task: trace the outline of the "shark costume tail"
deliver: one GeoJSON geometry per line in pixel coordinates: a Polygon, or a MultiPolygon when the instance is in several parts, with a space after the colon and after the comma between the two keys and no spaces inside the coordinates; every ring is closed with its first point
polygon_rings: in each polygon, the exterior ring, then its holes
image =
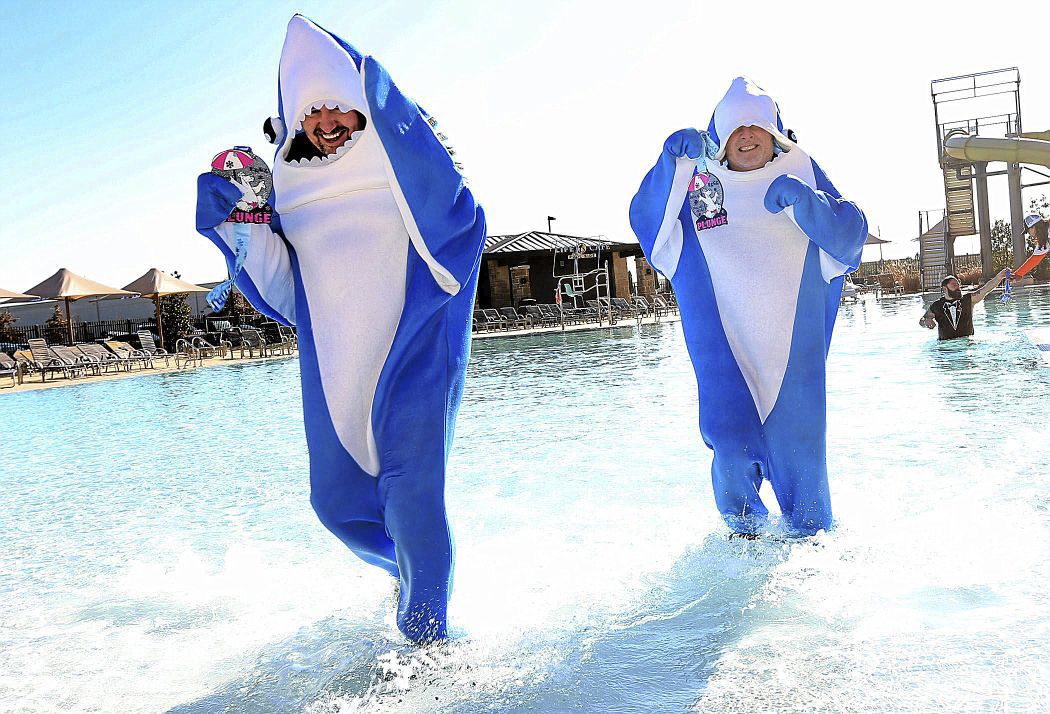
{"type": "MultiPolygon", "coordinates": [[[[298,328],[306,434],[310,457],[311,502],[321,522],[360,558],[399,579],[398,627],[411,641],[427,642],[447,637],[447,605],[452,585],[454,550],[444,502],[445,468],[451,447],[469,352],[471,313],[485,234],[485,218],[430,118],[396,86],[378,62],[298,14],[289,23],[279,71],[279,116],[267,120],[266,129],[278,147],[274,162],[273,218],[270,227],[255,225],[236,284],[257,309],[298,328]],[[359,115],[358,126],[333,153],[313,152],[302,125],[307,116],[324,108],[338,116],[359,115]]],[[[233,269],[238,252],[231,225],[223,222],[237,188],[206,174],[199,179],[197,226],[222,249],[233,269]]],[[[332,137],[343,129],[323,130],[332,137]]]]}
{"type": "Polygon", "coordinates": [[[713,451],[712,478],[716,503],[726,523],[737,532],[754,533],[762,527],[768,511],[758,495],[762,479],[769,480],[789,529],[806,535],[831,526],[832,515],[826,467],[825,363],[845,274],[857,268],[867,231],[866,219],[855,205],[842,199],[818,165],[803,152],[784,128],[776,103],[750,80],[737,78],[714,112],[707,134],[720,145],[713,162],[698,166],[704,143],[702,133],[690,128],[673,133],[631,203],[630,222],[651,264],[671,281],[679,303],[687,347],[697,376],[702,438],[713,451]],[[742,126],[760,127],[775,139],[775,159],[754,171],[736,172],[721,164],[731,132],[742,126]]]}

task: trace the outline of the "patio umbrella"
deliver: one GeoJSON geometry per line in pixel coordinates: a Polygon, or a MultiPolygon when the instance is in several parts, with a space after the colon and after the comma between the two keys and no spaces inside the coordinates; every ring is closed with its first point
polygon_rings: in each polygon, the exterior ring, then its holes
{"type": "Polygon", "coordinates": [[[39,297],[51,299],[62,299],[65,303],[69,342],[72,346],[74,341],[70,310],[70,302],[86,297],[106,295],[130,295],[134,293],[101,284],[78,275],[63,267],[50,277],[26,292],[39,297]]]}
{"type": "Polygon", "coordinates": [[[142,276],[124,287],[124,290],[137,293],[154,301],[157,326],[161,349],[165,349],[161,315],[160,298],[167,295],[195,292],[209,292],[210,289],[183,281],[153,267],[142,276]]]}
{"type": "Polygon", "coordinates": [[[38,296],[26,294],[10,291],[0,288],[0,299],[37,299],[38,296]]]}
{"type": "Polygon", "coordinates": [[[867,237],[865,241],[864,246],[871,245],[879,245],[880,257],[880,263],[883,259],[882,256],[882,244],[888,243],[892,241],[883,239],[872,234],[868,233],[867,237]]]}

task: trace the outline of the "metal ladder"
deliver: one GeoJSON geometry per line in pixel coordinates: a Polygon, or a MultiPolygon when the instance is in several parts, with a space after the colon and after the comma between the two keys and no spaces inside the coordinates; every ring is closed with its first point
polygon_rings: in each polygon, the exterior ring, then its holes
{"type": "Polygon", "coordinates": [[[949,274],[948,235],[948,219],[944,218],[936,224],[930,227],[920,235],[920,270],[923,292],[939,290],[942,279],[949,274]]]}

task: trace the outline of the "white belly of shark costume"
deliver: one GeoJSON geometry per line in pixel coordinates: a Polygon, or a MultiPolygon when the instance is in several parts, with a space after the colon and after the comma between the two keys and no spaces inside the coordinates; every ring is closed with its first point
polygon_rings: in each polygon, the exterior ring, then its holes
{"type": "MultiPolygon", "coordinates": [[[[469,352],[470,319],[485,230],[484,216],[427,116],[395,86],[380,64],[298,14],[290,21],[280,63],[279,108],[277,151],[274,168],[273,226],[252,225],[248,251],[236,283],[258,310],[298,329],[302,370],[304,412],[311,465],[311,500],[322,522],[363,560],[383,568],[400,579],[397,626],[415,642],[446,637],[446,610],[453,570],[453,548],[444,508],[444,475],[469,352]],[[290,161],[288,157],[306,114],[321,107],[362,113],[366,125],[330,156],[290,161]]],[[[232,224],[223,222],[241,192],[215,175],[199,178],[197,228],[219,246],[233,266],[235,244],[232,224]]]]}
{"type": "Polygon", "coordinates": [[[696,129],[673,133],[631,204],[630,221],[651,264],[671,280],[680,306],[686,340],[698,381],[701,435],[714,453],[712,472],[716,502],[729,527],[750,534],[761,527],[767,511],[757,494],[763,477],[769,479],[789,528],[807,535],[832,524],[826,469],[825,361],[842,288],[842,275],[856,268],[868,230],[860,209],[841,198],[817,164],[786,136],[775,102],[749,80],[738,77],[716,109],[708,130],[711,139],[724,142],[708,168],[700,163],[708,143],[696,129]],[[741,126],[758,126],[775,137],[780,155],[760,169],[739,173],[719,164],[729,135],[741,126]]]}

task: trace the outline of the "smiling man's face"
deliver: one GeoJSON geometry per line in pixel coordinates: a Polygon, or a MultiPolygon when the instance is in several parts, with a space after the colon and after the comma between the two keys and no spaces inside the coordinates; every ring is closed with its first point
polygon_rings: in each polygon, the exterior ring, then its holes
{"type": "Polygon", "coordinates": [[[364,117],[358,112],[354,110],[347,112],[323,107],[312,112],[304,118],[302,126],[304,132],[311,143],[324,155],[331,155],[348,140],[353,132],[362,129],[364,125],[364,117]]]}
{"type": "Polygon", "coordinates": [[[773,148],[774,142],[772,135],[763,129],[754,126],[738,127],[729,137],[726,144],[726,157],[730,171],[751,171],[763,167],[773,159],[774,152],[773,148]]]}

